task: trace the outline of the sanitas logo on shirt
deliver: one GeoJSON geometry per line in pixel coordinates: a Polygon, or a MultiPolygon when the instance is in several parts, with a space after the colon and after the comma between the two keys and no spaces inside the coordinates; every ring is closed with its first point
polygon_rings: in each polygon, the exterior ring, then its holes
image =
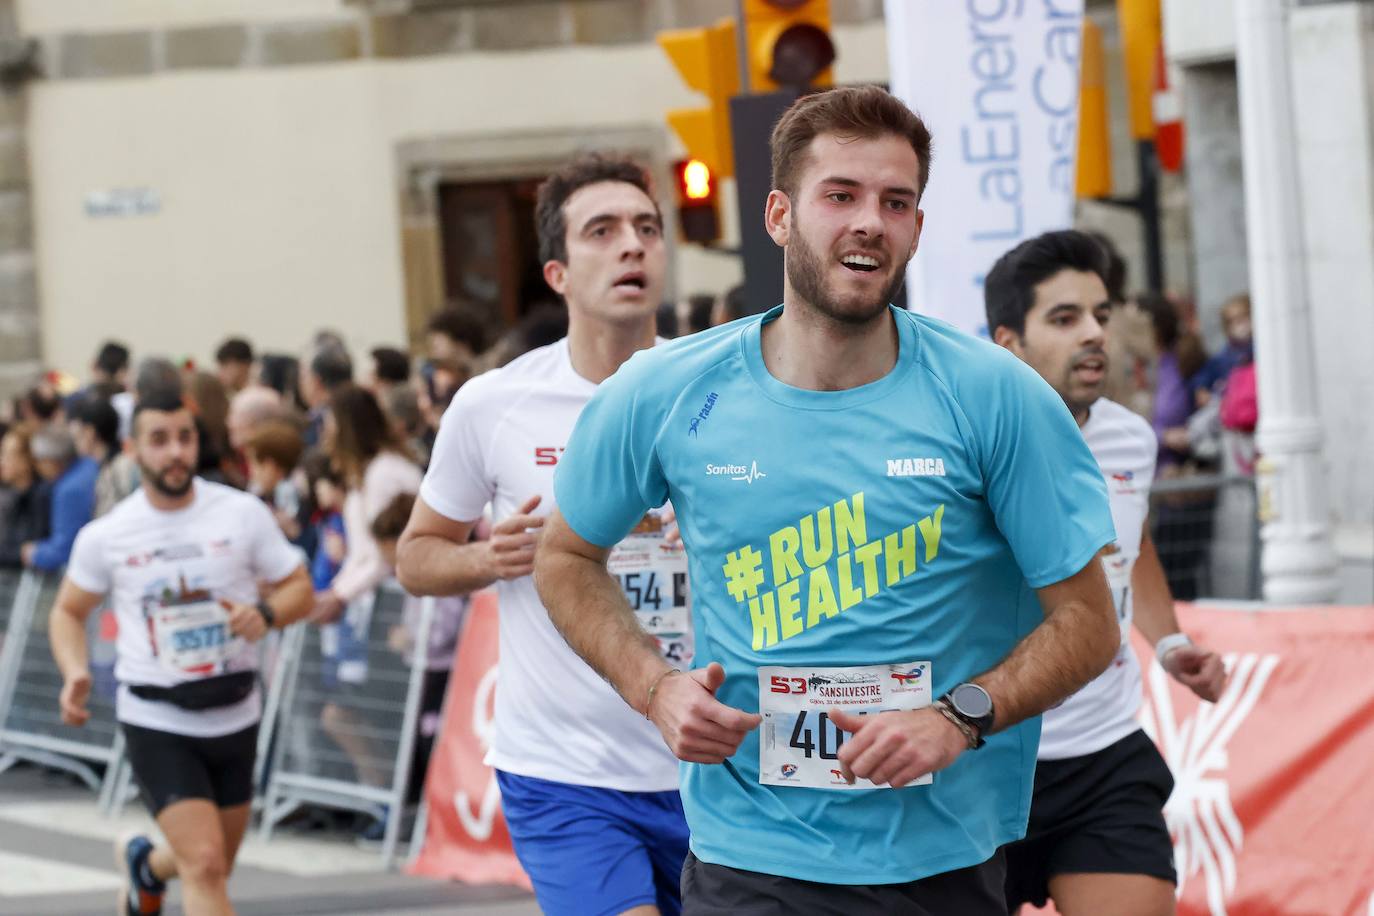
{"type": "Polygon", "coordinates": [[[748,466],[740,464],[724,464],[718,465],[706,464],[706,476],[729,476],[731,480],[742,481],[751,484],[757,480],[769,476],[764,472],[760,471],[755,460],[748,466]]]}

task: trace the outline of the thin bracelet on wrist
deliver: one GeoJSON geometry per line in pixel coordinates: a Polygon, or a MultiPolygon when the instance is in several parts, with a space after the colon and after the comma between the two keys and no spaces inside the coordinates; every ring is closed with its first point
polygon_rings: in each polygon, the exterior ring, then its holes
{"type": "Polygon", "coordinates": [[[943,700],[938,700],[931,705],[962,733],[970,749],[978,749],[978,736],[975,732],[974,728],[957,715],[943,700]]]}
{"type": "Polygon", "coordinates": [[[656,677],[648,689],[644,714],[645,720],[650,720],[651,707],[656,691],[664,680],[671,675],[683,673],[679,669],[673,668],[669,668],[656,677]]]}

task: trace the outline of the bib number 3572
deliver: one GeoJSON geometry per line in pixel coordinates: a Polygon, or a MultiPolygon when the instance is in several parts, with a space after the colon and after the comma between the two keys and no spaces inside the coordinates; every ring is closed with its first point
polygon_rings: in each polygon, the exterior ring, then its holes
{"type": "MultiPolygon", "coordinates": [[[[931,664],[927,660],[905,664],[842,668],[800,668],[766,667],[758,669],[762,723],[760,738],[760,782],[764,784],[841,790],[886,788],[860,778],[851,786],[845,779],[837,758],[847,734],[830,719],[829,710],[837,707],[861,716],[886,711],[915,709],[931,704],[931,664]]],[[[932,779],[927,775],[912,785],[930,784],[932,779]]]]}

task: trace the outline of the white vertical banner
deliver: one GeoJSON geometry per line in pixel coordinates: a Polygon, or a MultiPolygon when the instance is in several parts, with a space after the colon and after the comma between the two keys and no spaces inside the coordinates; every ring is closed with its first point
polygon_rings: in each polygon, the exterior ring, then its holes
{"type": "Polygon", "coordinates": [[[933,135],[931,174],[921,204],[926,217],[920,246],[907,275],[908,308],[987,337],[982,291],[984,276],[999,256],[1019,242],[1046,231],[1072,226],[1083,0],[885,0],[891,90],[921,116],[933,135]]]}

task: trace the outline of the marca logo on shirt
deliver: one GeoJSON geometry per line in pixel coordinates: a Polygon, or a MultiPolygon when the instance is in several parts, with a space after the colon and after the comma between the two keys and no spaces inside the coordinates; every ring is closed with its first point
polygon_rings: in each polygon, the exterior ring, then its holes
{"type": "Polygon", "coordinates": [[[892,477],[935,476],[946,477],[946,471],[942,458],[901,458],[897,459],[887,459],[887,476],[892,477]]]}
{"type": "Polygon", "coordinates": [[[718,394],[715,392],[710,392],[703,405],[696,416],[691,419],[689,430],[689,437],[697,437],[700,425],[708,418],[711,411],[718,399],[718,394]]]}
{"type": "Polygon", "coordinates": [[[764,472],[760,471],[757,466],[757,462],[753,461],[748,467],[740,464],[706,464],[706,476],[726,476],[735,481],[742,481],[751,484],[757,480],[769,476],[764,472]]]}

